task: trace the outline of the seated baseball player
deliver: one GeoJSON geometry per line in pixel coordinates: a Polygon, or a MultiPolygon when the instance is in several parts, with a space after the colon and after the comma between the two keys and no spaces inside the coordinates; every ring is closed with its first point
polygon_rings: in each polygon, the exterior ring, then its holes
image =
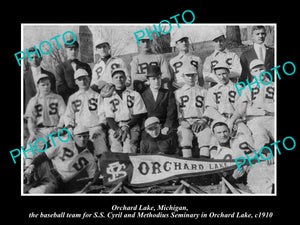
{"type": "Polygon", "coordinates": [[[93,146],[89,140],[89,129],[82,126],[77,126],[74,130],[74,136],[67,142],[62,142],[48,149],[36,157],[29,166],[25,169],[24,174],[28,183],[24,186],[28,193],[40,194],[45,193],[66,192],[67,190],[78,191],[88,182],[88,179],[83,183],[78,182],[77,179],[87,178],[96,180],[99,176],[99,172],[95,158],[91,152],[93,150],[93,146]],[[35,180],[35,176],[40,179],[35,180]]]}
{"type": "Polygon", "coordinates": [[[209,88],[206,96],[205,103],[206,108],[205,111],[205,115],[211,119],[213,124],[217,122],[224,122],[227,124],[232,135],[237,135],[238,133],[242,133],[247,136],[251,146],[253,146],[253,140],[251,134],[251,132],[244,122],[239,108],[239,96],[233,82],[229,79],[229,75],[230,71],[228,65],[224,63],[218,63],[214,68],[214,72],[216,76],[219,80],[219,83],[213,87],[209,88]]]}
{"type": "Polygon", "coordinates": [[[95,91],[99,93],[106,83],[112,83],[111,76],[111,71],[116,67],[123,67],[127,78],[126,81],[126,86],[130,86],[131,84],[131,77],[126,65],[123,59],[119,57],[111,56],[111,48],[109,43],[108,40],[102,39],[101,38],[96,46],[96,53],[100,55],[100,59],[96,63],[93,68],[92,73],[91,88],[95,91]]]}
{"type": "Polygon", "coordinates": [[[161,133],[165,135],[171,133],[176,129],[178,125],[177,118],[177,111],[175,97],[172,91],[165,89],[161,87],[161,71],[159,67],[154,65],[150,65],[147,69],[147,75],[146,75],[149,85],[149,87],[142,93],[142,97],[146,107],[147,111],[147,117],[156,117],[160,120],[162,127],[161,133]]]}
{"type": "Polygon", "coordinates": [[[176,152],[177,144],[171,136],[162,134],[161,131],[161,127],[160,120],[156,117],[150,117],[146,119],[145,123],[145,127],[146,135],[143,136],[141,141],[140,144],[140,153],[145,154],[173,154],[176,152]]]}
{"type": "Polygon", "coordinates": [[[160,54],[155,54],[153,53],[151,48],[152,42],[153,41],[149,39],[148,35],[146,35],[141,39],[140,40],[140,49],[139,47],[140,53],[137,55],[133,56],[132,60],[130,64],[131,70],[131,74],[133,82],[133,89],[141,93],[145,90],[148,85],[147,78],[146,79],[147,71],[147,67],[150,65],[155,65],[160,67],[162,74],[162,87],[166,88],[167,89],[169,85],[170,79],[170,74],[168,64],[164,57],[160,54]]]}
{"type": "Polygon", "coordinates": [[[112,72],[112,81],[115,87],[115,89],[110,97],[104,98],[104,109],[105,115],[109,129],[109,141],[111,148],[111,152],[136,153],[139,145],[140,129],[139,123],[143,118],[146,115],[147,111],[143,101],[139,93],[130,89],[126,88],[126,77],[125,72],[123,68],[115,68],[112,72]]]}
{"type": "Polygon", "coordinates": [[[180,146],[182,149],[182,156],[187,158],[192,157],[192,153],[193,141],[195,135],[197,137],[198,145],[200,151],[199,153],[200,157],[209,157],[209,147],[211,135],[211,131],[208,125],[209,120],[204,115],[204,110],[205,108],[204,101],[207,91],[203,88],[196,84],[197,71],[195,66],[191,65],[186,65],[183,69],[184,79],[185,83],[183,87],[180,88],[175,91],[175,95],[178,112],[178,119],[179,125],[177,134],[180,146]]]}
{"type": "MultiPolygon", "coordinates": [[[[27,141],[27,149],[30,149],[28,144],[39,138],[42,138],[49,141],[49,137],[44,137],[61,129],[64,124],[63,120],[63,116],[66,107],[63,99],[60,95],[56,94],[51,91],[51,84],[49,76],[46,74],[41,73],[36,76],[37,94],[29,100],[24,117],[28,122],[28,128],[30,136],[27,141]]],[[[29,151],[28,157],[25,161],[25,166],[31,163],[34,156],[29,151]]],[[[38,142],[37,146],[40,150],[44,149],[44,143],[38,142]]],[[[36,153],[39,154],[39,152],[36,153]]]]}
{"type": "Polygon", "coordinates": [[[266,67],[262,61],[258,59],[254,59],[250,64],[249,68],[250,68],[251,79],[248,83],[253,83],[251,86],[252,91],[247,87],[242,90],[240,100],[240,108],[241,114],[246,116],[247,124],[251,131],[254,141],[255,141],[254,146],[258,151],[272,140],[274,140],[274,84],[269,76],[264,73],[261,77],[261,82],[259,78],[260,74],[266,71],[266,67]],[[269,85],[265,85],[261,83],[262,82],[266,84],[270,83],[269,85]],[[258,81],[254,83],[254,79],[258,81]]]}
{"type": "Polygon", "coordinates": [[[184,84],[184,79],[183,68],[186,64],[190,64],[196,67],[197,71],[197,74],[196,83],[203,87],[202,65],[202,62],[199,56],[193,55],[189,52],[189,38],[179,29],[174,35],[173,40],[174,38],[176,48],[179,52],[178,55],[171,59],[170,60],[170,69],[172,80],[172,89],[177,89],[183,86],[184,84]]]}
{"type": "Polygon", "coordinates": [[[102,153],[108,151],[108,148],[106,142],[106,137],[104,129],[105,120],[101,117],[100,119],[98,106],[99,94],[90,88],[90,77],[88,73],[85,69],[79,69],[75,71],[74,76],[75,82],[79,89],[79,90],[70,96],[68,102],[64,117],[65,126],[71,131],[78,125],[82,125],[86,126],[89,130],[91,139],[93,141],[95,148],[95,156],[100,157],[102,153]]]}
{"type": "MultiPolygon", "coordinates": [[[[213,125],[212,130],[213,134],[217,141],[216,143],[217,144],[210,147],[210,158],[215,159],[220,159],[229,160],[234,159],[240,157],[245,157],[245,154],[249,154],[255,150],[246,142],[248,141],[244,141],[241,146],[238,144],[242,143],[239,141],[245,137],[238,138],[234,138],[230,137],[230,131],[227,124],[223,122],[218,122],[213,125]]],[[[247,166],[243,166],[240,171],[236,169],[230,173],[234,179],[236,179],[242,177],[245,173],[247,169],[247,166]]]]}

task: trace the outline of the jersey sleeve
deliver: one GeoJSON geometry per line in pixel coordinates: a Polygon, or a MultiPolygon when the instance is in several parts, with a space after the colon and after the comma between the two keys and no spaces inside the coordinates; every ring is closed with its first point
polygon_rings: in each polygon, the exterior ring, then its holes
{"type": "Polygon", "coordinates": [[[31,119],[35,120],[36,118],[35,112],[34,112],[36,100],[35,100],[36,98],[34,97],[30,99],[27,105],[24,116],[25,119],[31,118],[31,119]]]}
{"type": "Polygon", "coordinates": [[[55,145],[57,146],[53,146],[48,149],[44,152],[49,159],[52,159],[56,157],[59,153],[60,149],[63,145],[55,145]]]}
{"type": "Polygon", "coordinates": [[[73,98],[74,97],[70,96],[68,102],[65,112],[63,118],[64,116],[64,122],[65,126],[69,126],[68,125],[75,127],[75,114],[72,104],[73,98]]]}
{"type": "Polygon", "coordinates": [[[66,107],[65,103],[63,99],[59,94],[58,96],[58,110],[59,120],[58,127],[63,127],[64,121],[64,115],[66,108],[66,107]]]}
{"type": "Polygon", "coordinates": [[[147,112],[145,105],[141,96],[138,92],[134,91],[134,101],[133,110],[132,108],[133,115],[135,115],[145,113],[147,112]]]}
{"type": "Polygon", "coordinates": [[[98,109],[99,123],[102,124],[106,124],[105,110],[104,110],[105,108],[104,103],[104,99],[100,96],[102,95],[99,95],[98,100],[98,109]]]}
{"type": "Polygon", "coordinates": [[[238,55],[234,53],[233,52],[232,63],[230,71],[230,77],[239,77],[241,76],[242,68],[240,59],[238,55]]]}

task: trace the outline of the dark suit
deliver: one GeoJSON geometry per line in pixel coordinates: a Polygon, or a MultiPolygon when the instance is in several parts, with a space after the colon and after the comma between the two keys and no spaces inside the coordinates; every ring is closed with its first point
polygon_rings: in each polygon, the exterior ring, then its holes
{"type": "MultiPolygon", "coordinates": [[[[25,110],[28,103],[31,98],[36,95],[36,85],[35,85],[31,69],[30,66],[28,70],[24,72],[24,110],[25,110]]],[[[51,89],[52,92],[56,93],[56,80],[55,76],[51,72],[47,71],[42,68],[41,67],[41,71],[43,74],[47,74],[50,77],[51,89]]]]}
{"type": "Polygon", "coordinates": [[[56,67],[57,82],[56,83],[57,93],[61,95],[66,103],[70,95],[71,95],[77,91],[78,89],[74,79],[74,72],[75,72],[71,64],[71,62],[75,62],[76,64],[76,69],[82,68],[86,70],[89,74],[91,78],[92,72],[90,67],[88,64],[81,62],[77,59],[76,59],[72,61],[68,60],[60,64],[56,67]]]}
{"type": "Polygon", "coordinates": [[[163,127],[176,128],[177,126],[177,111],[175,97],[173,93],[169,90],[168,90],[161,88],[159,89],[156,101],[155,101],[151,90],[149,87],[142,93],[142,97],[146,107],[148,115],[148,117],[150,117],[154,116],[158,118],[163,126],[163,127]]]}
{"type": "MultiPolygon", "coordinates": [[[[245,82],[247,78],[250,80],[249,78],[251,77],[249,69],[249,66],[252,60],[257,59],[258,59],[258,57],[255,51],[253,45],[250,49],[242,53],[240,59],[242,67],[242,73],[239,81],[245,82]]],[[[266,67],[267,72],[268,71],[273,75],[274,75],[274,71],[270,71],[270,69],[274,67],[274,49],[270,47],[266,46],[266,50],[265,61],[264,63],[266,67]]]]}

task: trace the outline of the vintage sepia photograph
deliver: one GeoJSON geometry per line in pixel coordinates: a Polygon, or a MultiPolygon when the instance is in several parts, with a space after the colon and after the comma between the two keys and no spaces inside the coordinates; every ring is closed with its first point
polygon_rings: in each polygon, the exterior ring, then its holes
{"type": "Polygon", "coordinates": [[[22,147],[19,153],[10,152],[14,164],[17,157],[21,157],[21,196],[74,195],[129,195],[164,195],[277,196],[276,175],[276,157],[278,153],[274,144],[276,140],[276,85],[278,78],[274,69],[277,65],[276,58],[276,23],[238,24],[217,24],[183,23],[179,25],[173,23],[121,24],[99,24],[21,23],[21,51],[15,53],[16,64],[21,67],[21,139],[22,147]]]}

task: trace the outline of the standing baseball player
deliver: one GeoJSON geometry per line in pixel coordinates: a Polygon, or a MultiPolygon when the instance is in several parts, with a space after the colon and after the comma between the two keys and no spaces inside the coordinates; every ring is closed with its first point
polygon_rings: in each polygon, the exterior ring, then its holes
{"type": "Polygon", "coordinates": [[[109,128],[109,140],[111,147],[111,152],[136,153],[137,151],[140,133],[140,127],[138,122],[141,121],[147,112],[143,101],[139,93],[130,89],[126,88],[126,77],[124,69],[120,68],[117,68],[112,71],[112,78],[115,89],[112,96],[104,98],[104,107],[105,115],[109,128]]]}
{"type": "Polygon", "coordinates": [[[251,134],[251,132],[244,122],[241,116],[239,107],[239,96],[236,89],[234,84],[229,78],[230,70],[227,63],[218,63],[214,68],[215,75],[219,79],[219,83],[213,87],[209,88],[207,94],[205,101],[206,106],[205,115],[212,119],[212,124],[219,122],[224,122],[228,125],[230,132],[237,131],[231,134],[237,135],[242,134],[246,137],[248,143],[253,147],[253,140],[251,134]]]}
{"type": "Polygon", "coordinates": [[[215,76],[214,69],[214,68],[218,63],[227,64],[228,67],[230,72],[229,77],[231,81],[236,82],[239,77],[240,77],[242,69],[240,62],[240,59],[237,54],[226,49],[226,40],[225,36],[222,32],[218,32],[213,38],[213,39],[215,46],[215,51],[209,56],[205,59],[203,67],[203,74],[204,80],[206,83],[205,87],[209,87],[214,85],[219,82],[219,79],[215,76]]]}
{"type": "MultiPolygon", "coordinates": [[[[99,177],[98,169],[95,158],[91,152],[91,145],[88,145],[89,141],[89,129],[80,125],[74,129],[74,137],[67,142],[63,142],[46,150],[46,151],[37,156],[27,168],[24,172],[24,176],[27,177],[27,181],[32,181],[27,184],[27,192],[34,194],[64,192],[71,187],[74,183],[70,182],[76,178],[81,178],[86,177],[95,179],[99,177]],[[34,173],[36,173],[40,179],[36,180],[33,179],[34,173]],[[49,164],[45,164],[45,162],[49,162],[49,164]]],[[[74,190],[74,187],[70,188],[74,190]]]]}
{"type": "MultiPolygon", "coordinates": [[[[47,74],[39,73],[36,78],[37,94],[29,100],[24,117],[28,122],[28,128],[30,136],[27,143],[30,143],[34,141],[39,138],[42,138],[46,140],[50,140],[44,136],[46,136],[54,132],[57,133],[57,131],[63,127],[63,116],[66,107],[63,99],[60,95],[56,94],[51,91],[51,85],[50,78],[47,74]]],[[[29,165],[33,159],[33,155],[29,151],[25,160],[25,166],[29,165]]],[[[38,149],[44,149],[42,145],[38,143],[38,149]]],[[[30,149],[28,144],[26,149],[30,149]]]]}
{"type": "Polygon", "coordinates": [[[79,88],[77,92],[70,96],[64,117],[65,126],[70,129],[74,129],[77,125],[85,126],[89,129],[90,135],[95,147],[95,154],[98,158],[103,152],[108,151],[106,143],[106,139],[104,130],[104,126],[102,122],[99,117],[98,108],[98,104],[99,94],[90,88],[90,78],[87,71],[83,69],[79,69],[75,71],[74,77],[75,81],[79,88]]]}
{"type": "Polygon", "coordinates": [[[131,63],[130,62],[131,70],[131,74],[133,82],[133,89],[141,93],[145,90],[148,85],[146,76],[147,74],[147,67],[150,65],[155,65],[160,67],[162,74],[162,87],[168,89],[169,84],[170,80],[170,74],[167,61],[166,61],[162,55],[158,54],[153,54],[151,48],[152,40],[151,42],[148,36],[140,40],[141,46],[140,50],[141,50],[140,54],[137,55],[133,57],[131,63]]]}
{"type": "Polygon", "coordinates": [[[210,129],[207,125],[209,121],[207,117],[204,117],[205,102],[204,102],[207,91],[203,88],[196,84],[197,70],[195,66],[187,64],[183,69],[183,71],[185,82],[184,86],[180,88],[175,91],[175,95],[178,112],[178,121],[180,126],[178,128],[178,135],[179,143],[182,149],[182,156],[187,158],[192,156],[192,143],[195,135],[197,139],[200,152],[200,157],[209,157],[209,148],[211,133],[210,129]]]}
{"type": "Polygon", "coordinates": [[[100,43],[96,45],[96,52],[100,55],[100,59],[99,60],[94,66],[92,73],[91,88],[95,91],[99,93],[102,87],[107,83],[112,83],[111,76],[111,70],[117,67],[121,67],[124,68],[127,79],[126,80],[126,86],[130,86],[131,82],[131,77],[129,72],[125,63],[121,58],[117,57],[112,57],[110,53],[111,49],[110,44],[105,40],[103,39],[98,42],[100,43]]]}
{"type": "Polygon", "coordinates": [[[193,55],[189,53],[189,38],[180,32],[178,31],[175,35],[175,41],[176,47],[179,52],[179,54],[170,60],[170,64],[172,81],[172,87],[173,89],[177,89],[183,86],[184,84],[184,78],[183,69],[186,64],[189,64],[196,67],[197,73],[196,83],[200,85],[201,86],[203,86],[202,67],[202,62],[200,58],[200,57],[193,55]]]}
{"type": "MultiPolygon", "coordinates": [[[[269,76],[264,73],[261,77],[263,83],[270,83],[269,85],[265,85],[261,83],[256,83],[251,85],[252,92],[248,87],[241,92],[240,100],[242,105],[240,106],[241,110],[241,113],[246,115],[247,125],[250,129],[252,131],[252,135],[255,142],[255,148],[258,151],[264,146],[270,142],[270,139],[274,141],[274,92],[275,94],[274,84],[269,76]]],[[[252,79],[249,83],[252,83],[255,76],[257,80],[261,73],[266,71],[266,67],[262,61],[258,59],[254,59],[250,64],[249,68],[252,79]]]]}

